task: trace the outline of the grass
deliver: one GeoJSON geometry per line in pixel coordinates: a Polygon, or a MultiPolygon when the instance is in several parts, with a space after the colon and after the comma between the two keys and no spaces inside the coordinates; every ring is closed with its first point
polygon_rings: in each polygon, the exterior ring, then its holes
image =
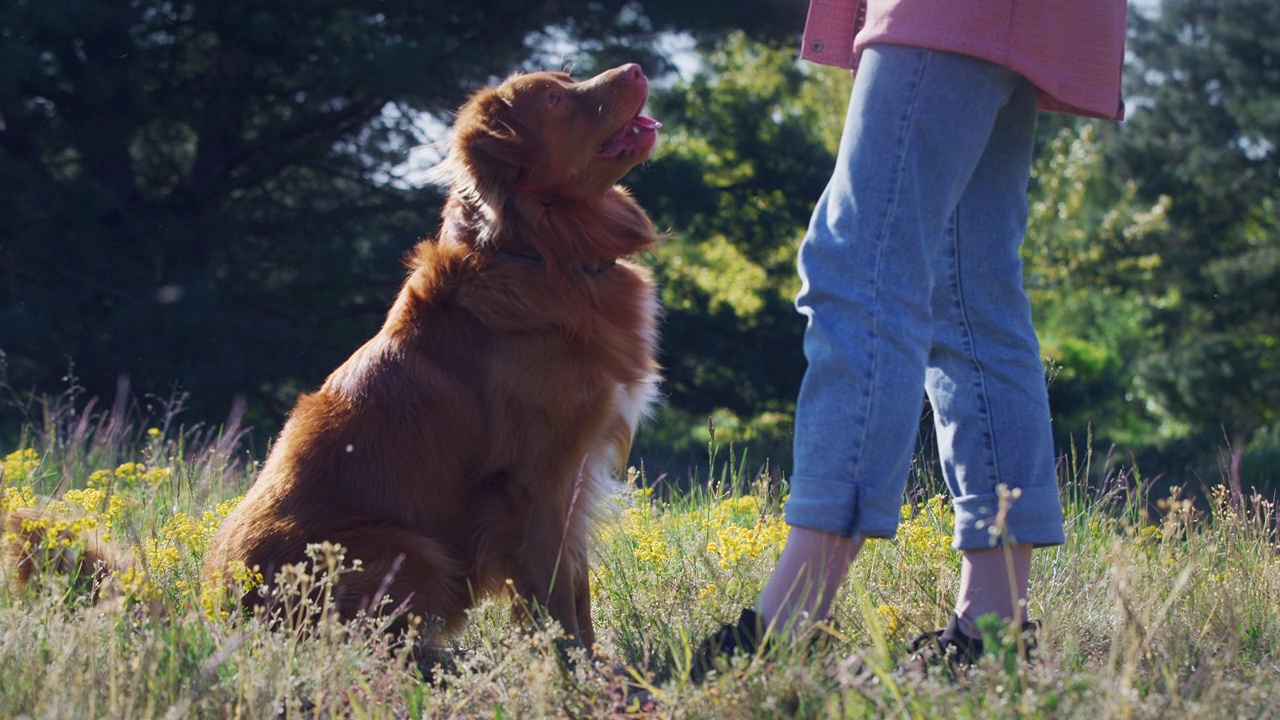
{"type": "MultiPolygon", "coordinates": [[[[1041,622],[1039,662],[1029,666],[993,652],[964,682],[901,678],[893,672],[913,634],[941,626],[954,600],[960,557],[949,548],[952,514],[927,468],[915,469],[898,538],[868,543],[836,605],[827,651],[816,655],[786,647],[768,657],[740,659],[699,687],[683,682],[692,645],[755,600],[782,546],[785,486],[734,458],[716,463],[717,475],[689,492],[669,494],[647,474],[632,471],[615,518],[602,528],[591,593],[603,662],[565,662],[553,629],[530,633],[512,624],[502,603],[484,602],[456,644],[462,651],[442,683],[426,683],[405,650],[382,639],[373,620],[346,625],[323,620],[291,631],[273,630],[228,608],[224,592],[202,583],[198,567],[213,529],[251,482],[256,463],[237,447],[237,432],[181,428],[169,414],[151,423],[81,407],[71,398],[48,404],[13,447],[4,447],[3,503],[10,508],[53,500],[80,517],[81,528],[103,532],[132,549],[139,570],[114,583],[114,596],[91,604],[83,586],[47,576],[33,592],[16,593],[0,575],[0,717],[49,718],[454,718],[626,717],[639,711],[624,698],[624,666],[657,703],[649,716],[684,718],[895,717],[1018,718],[1260,718],[1280,716],[1280,575],[1274,506],[1260,497],[1232,498],[1219,486],[1201,507],[1181,497],[1146,498],[1137,479],[1118,472],[1090,490],[1088,462],[1063,472],[1068,542],[1035,554],[1030,614],[1041,622]]],[[[349,563],[332,547],[316,550],[316,577],[349,571],[349,563]]]]}

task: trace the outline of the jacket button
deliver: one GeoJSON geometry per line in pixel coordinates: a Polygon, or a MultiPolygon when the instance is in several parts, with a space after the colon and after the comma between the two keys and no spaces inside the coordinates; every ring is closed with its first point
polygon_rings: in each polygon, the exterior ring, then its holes
{"type": "Polygon", "coordinates": [[[821,40],[816,40],[811,42],[811,47],[812,51],[817,52],[821,52],[823,48],[823,44],[821,40]]]}

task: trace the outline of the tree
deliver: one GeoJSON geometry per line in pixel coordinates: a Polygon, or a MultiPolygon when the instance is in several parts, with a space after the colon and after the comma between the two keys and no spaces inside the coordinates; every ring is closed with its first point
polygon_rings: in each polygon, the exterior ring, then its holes
{"type": "Polygon", "coordinates": [[[1022,247],[1025,281],[1049,374],[1049,390],[1057,446],[1065,448],[1091,435],[1105,443],[1120,442],[1130,446],[1146,444],[1167,435],[1170,424],[1156,413],[1134,379],[1135,363],[1151,342],[1148,326],[1151,306],[1167,302],[1151,285],[1159,257],[1127,254],[1137,242],[1150,243],[1167,233],[1168,197],[1147,205],[1137,200],[1137,183],[1117,177],[1105,155],[1115,125],[1045,115],[1032,172],[1027,236],[1022,247]]]}
{"type": "Polygon", "coordinates": [[[756,450],[785,465],[790,449],[790,418],[805,365],[800,340],[805,324],[792,305],[799,284],[795,269],[795,256],[814,204],[830,175],[852,81],[848,72],[799,62],[793,44],[767,46],[739,34],[701,54],[701,70],[694,76],[652,96],[652,113],[664,122],[663,137],[653,162],[626,180],[661,228],[670,228],[671,234],[653,257],[666,308],[663,361],[670,404],[665,418],[668,432],[641,434],[644,445],[702,453],[708,416],[714,416],[719,440],[751,441],[756,450]]]}
{"type": "Polygon", "coordinates": [[[707,31],[739,25],[770,34],[794,26],[779,20],[790,4],[713,0],[693,6],[678,2],[453,0],[425,3],[400,0],[310,0],[268,4],[213,0],[7,0],[0,8],[0,343],[14,384],[49,389],[72,363],[90,393],[109,395],[121,375],[131,376],[138,392],[164,392],[175,382],[194,393],[196,413],[209,420],[237,394],[247,395],[260,420],[275,421],[300,389],[310,388],[375,329],[402,275],[399,258],[417,238],[434,232],[438,196],[411,186],[401,171],[407,153],[422,142],[421,118],[444,118],[469,91],[518,67],[572,64],[580,51],[601,62],[642,57],[652,73],[663,68],[653,40],[671,30],[707,31]]]}
{"type": "Polygon", "coordinates": [[[1229,478],[1235,490],[1240,493],[1240,463],[1248,443],[1261,428],[1276,421],[1280,400],[1280,253],[1280,220],[1275,203],[1280,161],[1280,5],[1270,0],[1165,0],[1152,16],[1137,15],[1132,23],[1127,95],[1135,101],[1132,117],[1118,137],[1118,153],[1137,182],[1142,198],[1169,197],[1169,232],[1158,237],[1130,238],[1127,257],[1156,257],[1150,282],[1163,301],[1150,304],[1155,343],[1137,368],[1139,384],[1173,414],[1194,427],[1221,427],[1232,453],[1229,478]]]}

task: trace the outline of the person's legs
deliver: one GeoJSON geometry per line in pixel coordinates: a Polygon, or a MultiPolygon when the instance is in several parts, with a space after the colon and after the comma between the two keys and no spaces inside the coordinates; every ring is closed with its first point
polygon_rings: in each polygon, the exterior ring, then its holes
{"type": "Polygon", "coordinates": [[[851,538],[792,525],[784,548],[773,573],[757,604],[757,610],[762,622],[774,632],[796,632],[808,618],[821,619],[827,617],[836,593],[863,544],[862,538],[851,538]]]}
{"type": "Polygon", "coordinates": [[[817,205],[798,260],[803,284],[796,306],[808,319],[804,347],[809,364],[797,402],[794,470],[785,514],[794,530],[760,601],[761,620],[778,628],[805,614],[822,618],[864,537],[891,537],[896,531],[910,458],[915,445],[926,371],[933,342],[933,264],[951,217],[985,149],[1000,110],[1017,84],[1017,75],[996,65],[964,56],[905,47],[881,46],[865,50],[855,83],[835,172],[817,205]]]}
{"type": "Polygon", "coordinates": [[[971,637],[981,637],[976,622],[978,618],[993,614],[1004,620],[1013,620],[1020,624],[1027,622],[1026,606],[1030,575],[1032,548],[1030,544],[1010,545],[963,551],[960,585],[955,612],[961,632],[971,637]]]}
{"type": "Polygon", "coordinates": [[[1062,512],[1058,495],[1046,384],[1029,303],[1024,290],[1019,249],[1027,225],[1026,194],[1034,140],[1036,89],[1023,79],[997,119],[989,144],[954,212],[933,264],[935,281],[933,293],[934,338],[928,364],[926,387],[933,410],[943,472],[952,492],[956,516],[955,547],[964,552],[956,613],[961,631],[977,637],[976,618],[989,614],[1024,622],[1032,546],[1063,542],[1062,512]],[[1018,495],[1002,511],[999,485],[1018,495]]]}

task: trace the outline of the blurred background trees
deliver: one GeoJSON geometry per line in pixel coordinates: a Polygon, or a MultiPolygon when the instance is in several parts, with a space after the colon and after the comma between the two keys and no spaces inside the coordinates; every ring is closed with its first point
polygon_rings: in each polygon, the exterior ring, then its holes
{"type": "MultiPolygon", "coordinates": [[[[787,470],[792,403],[803,369],[793,256],[833,161],[851,80],[846,72],[797,62],[795,49],[804,14],[803,2],[461,2],[325,1],[282,4],[6,0],[0,7],[0,340],[12,399],[60,389],[70,364],[85,391],[110,399],[124,376],[136,394],[190,391],[192,420],[219,422],[238,396],[259,433],[272,433],[297,393],[311,388],[377,328],[402,276],[401,255],[435,228],[440,196],[414,179],[457,104],[474,88],[521,68],[572,67],[579,77],[624,60],[641,60],[656,84],[649,111],[665,123],[658,154],[625,180],[670,238],[651,258],[668,307],[663,336],[668,402],[636,446],[654,471],[679,472],[706,453],[708,417],[721,444],[730,442],[787,470]]],[[[1182,477],[1216,478],[1218,463],[1244,486],[1275,479],[1280,461],[1280,192],[1280,6],[1272,0],[1167,0],[1132,13],[1125,124],[1042,115],[1024,260],[1042,337],[1060,447],[1092,443],[1182,477]]],[[[17,421],[11,409],[0,420],[0,436],[17,421]]]]}
{"type": "Polygon", "coordinates": [[[439,199],[434,189],[415,187],[404,166],[412,149],[429,139],[423,128],[444,122],[468,93],[519,68],[576,66],[582,74],[621,58],[640,58],[654,74],[669,69],[659,40],[681,30],[711,38],[724,27],[753,27],[761,37],[792,33],[802,20],[787,3],[717,0],[700,3],[563,0],[555,2],[346,0],[263,3],[210,0],[5,0],[0,6],[0,349],[6,353],[9,381],[18,388],[56,386],[74,362],[74,373],[89,392],[110,395],[124,376],[138,393],[166,393],[175,382],[190,392],[194,412],[217,415],[242,395],[255,422],[273,425],[299,391],[312,387],[378,326],[403,274],[400,259],[416,239],[434,233],[439,199]]]}
{"type": "MultiPolygon", "coordinates": [[[[1144,239],[1130,237],[1120,253],[1126,257],[1152,257],[1150,288],[1165,288],[1166,300],[1150,306],[1151,341],[1133,369],[1137,386],[1165,412],[1228,452],[1231,482],[1239,487],[1244,453],[1257,439],[1267,446],[1272,460],[1280,460],[1280,317],[1280,89],[1280,4],[1267,0],[1166,0],[1153,17],[1138,16],[1133,24],[1128,92],[1138,106],[1116,142],[1117,171],[1134,178],[1140,195],[1148,200],[1168,197],[1168,231],[1144,239]]],[[[1158,297],[1160,289],[1143,293],[1158,297]]]]}

